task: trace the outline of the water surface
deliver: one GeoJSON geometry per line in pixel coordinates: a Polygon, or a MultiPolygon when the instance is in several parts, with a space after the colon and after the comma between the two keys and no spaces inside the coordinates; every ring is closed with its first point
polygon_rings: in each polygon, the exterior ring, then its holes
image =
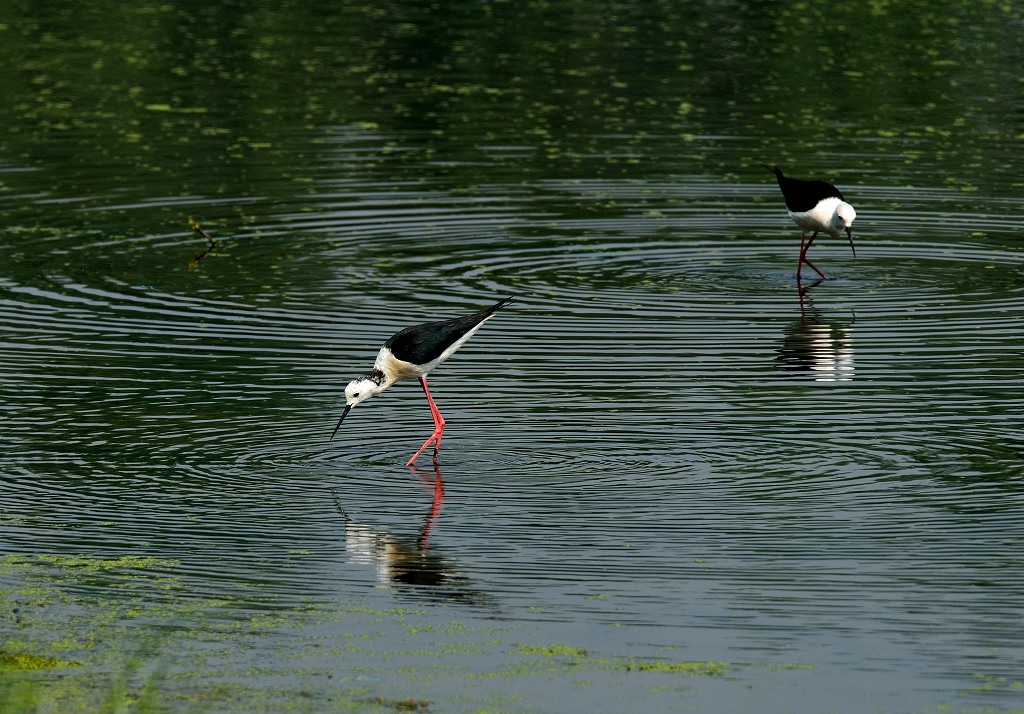
{"type": "Polygon", "coordinates": [[[427,702],[431,711],[1015,711],[1021,708],[1022,478],[1020,318],[1024,312],[1018,11],[998,4],[844,7],[700,5],[610,3],[606,8],[562,0],[388,9],[347,4],[329,10],[228,2],[201,8],[17,2],[0,15],[4,135],[0,140],[0,353],[3,651],[62,657],[82,667],[3,675],[0,696],[13,708],[31,682],[39,709],[102,709],[119,690],[152,691],[166,709],[225,711],[374,711],[427,702]],[[416,383],[404,383],[354,409],[331,443],[346,381],[369,370],[379,345],[400,327],[478,310],[509,294],[519,296],[430,380],[448,423],[438,464],[402,465],[431,431],[428,407],[416,383]],[[844,240],[820,239],[811,252],[829,281],[795,281],[799,235],[764,164],[835,182],[857,209],[855,259],[844,240]],[[217,243],[214,249],[187,224],[192,215],[217,243]],[[837,34],[819,42],[823,20],[837,34]]]}

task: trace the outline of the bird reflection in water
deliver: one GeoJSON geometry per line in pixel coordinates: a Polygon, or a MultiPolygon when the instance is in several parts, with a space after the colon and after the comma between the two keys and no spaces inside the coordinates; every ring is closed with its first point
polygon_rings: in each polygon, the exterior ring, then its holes
{"type": "Polygon", "coordinates": [[[470,580],[456,560],[428,549],[430,536],[439,519],[445,497],[444,482],[436,462],[431,470],[410,467],[410,471],[433,490],[431,505],[415,539],[396,535],[379,527],[355,521],[347,515],[336,495],[335,504],[345,520],[345,549],[350,562],[373,566],[379,582],[400,587],[403,593],[427,599],[464,603],[479,606],[493,606],[493,596],[470,587],[470,580]]]}
{"type": "Polygon", "coordinates": [[[810,298],[810,291],[822,282],[820,280],[803,287],[798,287],[800,302],[800,317],[785,329],[782,346],[777,350],[776,362],[780,369],[791,373],[794,378],[820,382],[844,382],[854,379],[854,353],[851,327],[845,324],[827,321],[819,310],[815,309],[810,298]]]}

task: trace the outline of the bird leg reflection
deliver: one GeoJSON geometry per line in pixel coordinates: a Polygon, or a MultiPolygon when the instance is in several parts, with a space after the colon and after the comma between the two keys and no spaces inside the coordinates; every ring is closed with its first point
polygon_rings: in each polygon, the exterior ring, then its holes
{"type": "Polygon", "coordinates": [[[777,350],[776,365],[796,379],[813,381],[819,383],[834,383],[847,382],[855,378],[853,336],[849,324],[825,319],[822,313],[815,308],[812,298],[812,288],[823,282],[819,280],[811,284],[797,288],[800,299],[800,316],[784,329],[782,344],[777,350]]]}
{"type": "Polygon", "coordinates": [[[814,282],[804,286],[798,282],[798,297],[801,316],[801,322],[806,317],[804,299],[806,295],[809,305],[810,303],[810,292],[816,287],[822,283],[823,279],[816,279],[814,282]]]}
{"type": "Polygon", "coordinates": [[[406,466],[411,466],[422,452],[432,443],[434,444],[433,458],[436,464],[441,439],[446,422],[436,405],[429,391],[425,377],[421,377],[419,380],[428,401],[434,423],[434,431],[430,438],[428,438],[416,453],[407,462],[406,466]]]}
{"type": "Polygon", "coordinates": [[[455,560],[428,550],[428,540],[440,517],[444,499],[444,487],[440,469],[436,465],[431,469],[418,469],[410,466],[410,471],[434,491],[429,510],[419,522],[415,539],[397,535],[389,529],[354,519],[347,513],[338,494],[334,494],[335,505],[344,520],[345,550],[350,562],[373,566],[380,582],[400,586],[411,586],[415,589],[404,592],[429,598],[440,597],[434,588],[445,588],[443,596],[446,602],[453,599],[461,599],[471,602],[486,602],[490,596],[465,587],[468,581],[455,560]]]}
{"type": "MultiPolygon", "coordinates": [[[[428,546],[428,540],[431,530],[439,517],[443,504],[445,494],[443,481],[439,467],[435,461],[432,471],[434,483],[433,497],[430,510],[425,518],[423,528],[418,543],[420,550],[426,550],[428,546]]],[[[415,467],[410,467],[411,472],[417,474],[422,481],[429,482],[431,473],[424,469],[419,469],[415,467]]]]}

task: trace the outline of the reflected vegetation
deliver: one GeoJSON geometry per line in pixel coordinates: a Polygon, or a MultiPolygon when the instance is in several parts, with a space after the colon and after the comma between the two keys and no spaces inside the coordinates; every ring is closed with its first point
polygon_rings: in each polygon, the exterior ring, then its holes
{"type": "MultiPolygon", "coordinates": [[[[1023,127],[1018,115],[1004,132],[985,119],[1002,100],[1016,101],[1019,23],[1010,3],[933,3],[910,12],[891,3],[829,5],[647,2],[596,5],[578,0],[538,3],[501,2],[414,4],[386,9],[375,3],[288,5],[230,0],[209,7],[143,2],[125,12],[119,3],[18,2],[6,3],[0,18],[0,87],[5,98],[0,114],[7,128],[0,147],[33,165],[65,165],[49,189],[96,201],[96,194],[83,192],[99,165],[120,176],[123,189],[164,178],[175,187],[163,196],[259,196],[265,182],[281,180],[300,195],[307,186],[309,155],[288,155],[293,132],[344,126],[374,127],[401,135],[373,156],[351,157],[366,172],[408,171],[409,179],[431,174],[465,187],[493,180],[495,173],[481,171],[481,157],[505,157],[500,174],[545,179],[554,174],[635,176],[638,162],[648,162],[644,178],[676,172],[733,174],[772,155],[810,172],[805,157],[851,150],[860,142],[885,141],[889,150],[901,152],[902,174],[926,170],[924,158],[940,145],[950,166],[980,161],[974,179],[953,171],[941,180],[976,190],[980,181],[996,187],[1015,181],[1008,155],[1023,127]],[[742,156],[719,156],[701,141],[755,137],[742,156]],[[837,28],[827,44],[804,42],[792,25],[837,28]],[[92,160],[60,161],[68,146],[83,146],[92,160]]],[[[887,152],[859,151],[858,176],[883,164],[887,152]]],[[[237,203],[223,210],[245,212],[237,203]]]]}

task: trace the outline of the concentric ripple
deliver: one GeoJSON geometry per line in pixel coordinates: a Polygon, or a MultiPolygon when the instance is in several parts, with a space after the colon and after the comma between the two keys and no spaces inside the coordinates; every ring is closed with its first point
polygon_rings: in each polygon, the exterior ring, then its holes
{"type": "MultiPolygon", "coordinates": [[[[764,186],[686,178],[670,183],[553,181],[452,191],[414,181],[393,184],[326,180],[284,207],[250,201],[255,218],[238,231],[218,222],[214,249],[197,262],[205,243],[186,231],[113,238],[94,231],[64,237],[40,229],[41,258],[18,256],[0,282],[0,369],[7,445],[3,513],[10,552],[43,552],[82,547],[99,554],[141,550],[172,561],[197,603],[230,598],[238,607],[285,608],[372,592],[512,621],[558,627],[570,620],[633,632],[632,647],[676,647],[679,611],[699,632],[727,632],[744,651],[788,652],[810,639],[838,636],[832,613],[844,611],[843,626],[875,635],[918,631],[925,616],[944,652],[966,627],[983,627],[1014,603],[1004,572],[1018,568],[1022,396],[1018,387],[1024,253],[1004,237],[1019,223],[1019,205],[1000,205],[1006,220],[949,212],[947,192],[891,193],[862,188],[856,259],[842,242],[824,238],[815,245],[815,262],[835,277],[825,281],[795,281],[799,233],[764,186]],[[380,343],[403,326],[477,310],[511,294],[517,298],[431,379],[432,392],[448,422],[437,464],[403,465],[432,430],[430,415],[418,385],[406,382],[353,410],[332,442],[346,381],[370,369],[380,343]],[[989,588],[970,613],[942,598],[980,583],[989,588]]],[[[146,202],[123,202],[110,209],[122,215],[150,209],[146,202]]],[[[886,655],[868,655],[857,663],[890,668],[886,655]]]]}

